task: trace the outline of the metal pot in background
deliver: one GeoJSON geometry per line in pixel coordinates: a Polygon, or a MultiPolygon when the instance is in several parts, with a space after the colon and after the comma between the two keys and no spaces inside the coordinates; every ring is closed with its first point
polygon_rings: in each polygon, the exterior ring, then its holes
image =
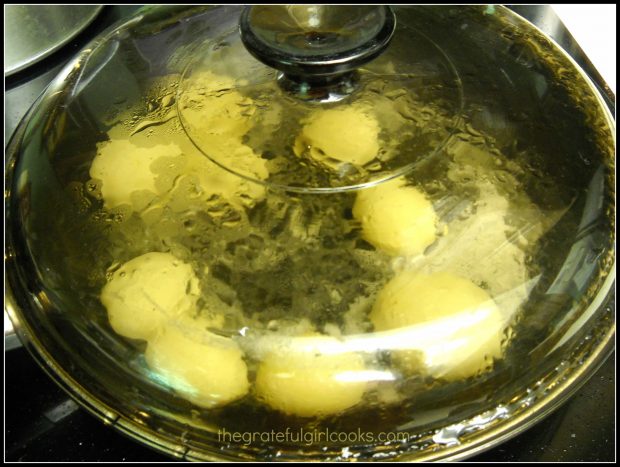
{"type": "Polygon", "coordinates": [[[5,40],[4,73],[5,77],[10,76],[42,60],[61,48],[87,27],[101,11],[104,6],[98,5],[6,5],[4,10],[5,16],[5,40]]]}

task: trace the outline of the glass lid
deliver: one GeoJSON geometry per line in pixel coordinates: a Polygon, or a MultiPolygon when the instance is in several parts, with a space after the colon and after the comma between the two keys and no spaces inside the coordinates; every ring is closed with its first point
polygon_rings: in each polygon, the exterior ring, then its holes
{"type": "Polygon", "coordinates": [[[600,94],[572,60],[535,28],[505,8],[477,6],[294,6],[149,7],[103,34],[69,64],[31,110],[8,147],[7,197],[7,307],[21,337],[83,405],[137,440],[187,460],[246,459],[398,460],[459,458],[496,443],[554,408],[602,357],[613,337],[613,313],[602,305],[614,282],[615,124],[600,94]]]}
{"type": "Polygon", "coordinates": [[[459,77],[450,59],[438,45],[411,25],[394,19],[384,25],[393,12],[386,7],[294,5],[273,7],[261,6],[247,9],[239,25],[211,35],[191,49],[191,57],[180,81],[177,104],[179,118],[188,136],[203,154],[232,173],[272,187],[310,193],[348,190],[386,180],[405,173],[417,164],[440,151],[456,128],[462,107],[462,89],[459,77]]]}

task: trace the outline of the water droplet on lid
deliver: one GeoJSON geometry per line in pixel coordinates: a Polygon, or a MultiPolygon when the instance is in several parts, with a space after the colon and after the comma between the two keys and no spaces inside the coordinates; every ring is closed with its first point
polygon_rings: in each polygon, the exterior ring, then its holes
{"type": "Polygon", "coordinates": [[[173,94],[168,94],[162,98],[161,103],[162,107],[168,107],[172,105],[175,101],[175,98],[173,94]]]}

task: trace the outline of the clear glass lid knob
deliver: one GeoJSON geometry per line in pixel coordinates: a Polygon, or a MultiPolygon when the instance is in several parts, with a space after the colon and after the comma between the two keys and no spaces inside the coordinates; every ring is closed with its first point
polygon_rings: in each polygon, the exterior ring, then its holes
{"type": "Polygon", "coordinates": [[[264,6],[245,7],[240,19],[240,30],[242,41],[249,52],[260,61],[281,71],[291,80],[312,82],[330,80],[350,72],[374,59],[383,52],[392,39],[396,26],[396,18],[391,8],[386,6],[308,5],[292,5],[264,6]]]}

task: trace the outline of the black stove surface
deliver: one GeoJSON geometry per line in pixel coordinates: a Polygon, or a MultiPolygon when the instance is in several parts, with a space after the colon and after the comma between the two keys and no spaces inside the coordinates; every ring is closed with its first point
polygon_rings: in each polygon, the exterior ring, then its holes
{"type": "MultiPolygon", "coordinates": [[[[103,461],[166,462],[172,459],[143,446],[107,426],[80,407],[61,390],[35,362],[22,346],[8,351],[5,337],[5,461],[47,462],[52,461],[76,462],[103,461]]],[[[525,432],[495,448],[469,460],[480,462],[511,462],[515,461],[538,462],[578,461],[609,462],[615,460],[615,357],[611,356],[582,388],[558,410],[525,432]]],[[[60,50],[41,62],[5,80],[5,146],[20,120],[37,97],[71,57],[105,28],[135,11],[139,6],[106,6],[95,21],[77,37],[60,50]]],[[[549,7],[541,6],[513,6],[514,10],[531,21],[561,44],[585,70],[607,98],[613,111],[614,97],[575,41],[549,7]]]]}

